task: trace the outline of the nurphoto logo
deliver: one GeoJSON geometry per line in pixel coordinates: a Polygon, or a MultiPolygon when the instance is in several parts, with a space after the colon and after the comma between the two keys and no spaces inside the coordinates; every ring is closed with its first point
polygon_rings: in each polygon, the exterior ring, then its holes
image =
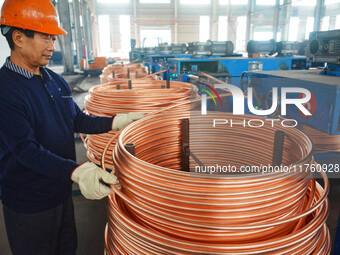
{"type": "MultiPolygon", "coordinates": [[[[290,104],[295,105],[304,115],[308,116],[312,115],[306,107],[311,98],[311,92],[307,89],[295,87],[281,87],[281,115],[287,115],[287,105],[290,104]],[[293,99],[287,98],[288,93],[299,93],[305,96],[293,99]]],[[[233,115],[245,115],[244,106],[244,102],[245,98],[244,94],[242,90],[236,86],[229,84],[215,84],[213,89],[213,86],[207,86],[216,94],[222,106],[221,100],[218,94],[214,88],[217,88],[228,89],[232,95],[233,99],[233,115]]],[[[253,102],[253,88],[249,86],[247,90],[248,98],[248,107],[249,111],[255,115],[264,116],[269,115],[275,112],[278,106],[278,88],[273,86],[272,91],[272,104],[270,109],[255,109],[253,102]]],[[[201,114],[206,116],[207,112],[207,95],[203,94],[201,98],[201,114]]],[[[201,89],[211,96],[214,101],[215,105],[217,104],[211,92],[205,89],[201,89]]]]}

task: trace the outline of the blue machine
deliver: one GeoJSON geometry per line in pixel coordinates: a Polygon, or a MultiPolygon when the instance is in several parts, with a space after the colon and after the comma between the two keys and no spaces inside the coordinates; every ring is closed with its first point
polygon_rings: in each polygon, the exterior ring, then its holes
{"type": "MultiPolygon", "coordinates": [[[[332,135],[336,135],[340,134],[340,77],[321,75],[319,70],[293,70],[289,71],[253,72],[249,73],[250,81],[250,85],[256,92],[259,102],[255,100],[254,101],[259,108],[266,109],[272,105],[272,87],[277,87],[280,98],[280,91],[282,87],[296,87],[308,89],[312,94],[312,98],[306,108],[314,115],[310,116],[306,116],[298,110],[296,106],[291,105],[287,105],[287,117],[295,119],[300,123],[305,124],[318,130],[332,135]]],[[[299,94],[296,93],[296,95],[292,94],[292,98],[298,98],[299,94]]]]}
{"type": "Polygon", "coordinates": [[[243,72],[248,71],[290,70],[305,69],[306,65],[306,57],[302,56],[286,56],[284,57],[273,57],[251,58],[235,57],[213,58],[201,58],[171,59],[169,60],[168,75],[168,79],[173,80],[188,81],[189,75],[197,71],[199,71],[211,74],[217,77],[222,73],[229,75],[231,84],[240,86],[240,77],[243,72]]]}
{"type": "Polygon", "coordinates": [[[153,51],[149,52],[148,52],[143,49],[140,49],[140,48],[133,51],[132,51],[129,53],[130,57],[130,62],[140,63],[145,61],[148,57],[149,56],[154,55],[157,53],[153,51]]]}
{"type": "MultiPolygon", "coordinates": [[[[218,57],[202,58],[169,59],[167,79],[171,80],[187,82],[190,78],[190,75],[194,74],[198,71],[203,72],[234,85],[241,87],[241,78],[244,72],[252,71],[273,70],[286,70],[305,69],[306,65],[306,57],[302,56],[267,57],[257,58],[247,58],[236,56],[238,57],[226,57],[222,58],[218,57]]],[[[232,98],[225,98],[222,100],[224,108],[218,110],[229,111],[232,109],[232,98]]],[[[207,108],[210,108],[209,104],[207,108]]],[[[246,113],[248,113],[246,107],[246,113]]]]}
{"type": "MultiPolygon", "coordinates": [[[[277,86],[278,90],[279,98],[281,98],[280,92],[282,87],[295,87],[308,89],[312,94],[312,98],[305,106],[312,114],[312,116],[306,116],[294,105],[287,105],[287,118],[294,119],[299,123],[307,125],[322,132],[332,135],[340,135],[340,78],[335,76],[322,75],[319,70],[297,70],[295,71],[283,71],[253,72],[249,73],[249,84],[255,91],[257,99],[252,100],[259,109],[269,109],[272,104],[272,88],[277,86]]],[[[313,156],[318,159],[336,158],[339,162],[340,153],[320,153],[313,156]]],[[[290,93],[290,99],[302,97],[302,95],[295,93],[290,93]]],[[[280,109],[280,104],[277,108],[280,109]]]]}
{"type": "Polygon", "coordinates": [[[170,59],[177,58],[189,58],[193,55],[183,54],[163,54],[159,53],[161,54],[150,55],[146,56],[144,62],[145,66],[149,67],[152,74],[153,73],[164,70],[170,59]]]}
{"type": "MultiPolygon", "coordinates": [[[[279,95],[282,87],[292,87],[305,88],[311,92],[312,96],[308,103],[304,105],[312,114],[312,116],[306,116],[298,110],[296,106],[290,105],[287,106],[287,114],[285,117],[297,120],[297,122],[303,124],[330,135],[340,135],[340,38],[340,30],[334,30],[332,31],[311,32],[309,39],[310,39],[307,50],[307,61],[314,64],[320,63],[325,64],[323,70],[312,70],[272,71],[252,72],[248,73],[248,77],[247,84],[252,87],[256,94],[254,101],[258,108],[267,109],[271,107],[272,103],[272,88],[277,86],[279,95]]],[[[340,160],[340,152],[326,152],[324,153],[315,153],[314,156],[319,164],[339,164],[340,160]]],[[[334,247],[333,254],[340,254],[340,219],[339,217],[336,236],[334,242],[334,247]]],[[[290,98],[303,98],[299,93],[291,94],[290,98]]],[[[331,172],[326,174],[330,177],[338,178],[340,173],[334,173],[338,176],[334,176],[331,172]]]]}

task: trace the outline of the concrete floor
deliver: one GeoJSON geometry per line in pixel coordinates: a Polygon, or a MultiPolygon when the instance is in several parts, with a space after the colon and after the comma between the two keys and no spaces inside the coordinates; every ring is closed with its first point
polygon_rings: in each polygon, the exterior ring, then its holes
{"type": "MultiPolygon", "coordinates": [[[[105,199],[98,201],[87,200],[81,195],[73,196],[78,236],[78,246],[77,255],[102,255],[104,251],[104,232],[106,221],[105,199]]],[[[330,208],[330,212],[327,223],[331,233],[333,247],[338,220],[340,205],[340,179],[330,179],[331,187],[329,196],[330,208]]],[[[85,92],[78,93],[83,90],[87,91],[92,86],[99,84],[99,77],[85,77],[81,75],[73,75],[71,76],[64,76],[71,86],[72,87],[79,87],[74,94],[74,99],[82,110],[84,103],[83,105],[84,97],[88,94],[85,92]]],[[[11,255],[4,225],[2,207],[0,202],[0,255],[11,255]]],[[[77,158],[77,162],[80,163],[87,161],[85,148],[83,146],[81,141],[77,141],[76,144],[77,158]]],[[[60,67],[54,67],[54,71],[61,73],[63,69],[60,67]]],[[[74,190],[78,190],[78,186],[74,186],[74,190]]]]}

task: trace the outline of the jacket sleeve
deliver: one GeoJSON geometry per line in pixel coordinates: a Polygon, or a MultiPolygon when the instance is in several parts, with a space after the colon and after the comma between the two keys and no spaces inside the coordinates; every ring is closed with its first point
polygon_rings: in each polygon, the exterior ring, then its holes
{"type": "Polygon", "coordinates": [[[77,104],[74,102],[75,107],[76,111],[76,116],[74,122],[74,132],[89,134],[96,134],[105,133],[111,130],[112,128],[113,117],[97,117],[88,115],[81,111],[77,104]]]}
{"type": "Polygon", "coordinates": [[[34,130],[30,118],[29,110],[25,104],[20,100],[19,93],[9,93],[8,92],[0,94],[0,138],[3,143],[14,156],[18,162],[27,168],[31,169],[40,173],[43,175],[66,182],[71,182],[70,176],[72,172],[79,165],[72,160],[62,158],[51,152],[38,143],[34,135],[34,130]]]}

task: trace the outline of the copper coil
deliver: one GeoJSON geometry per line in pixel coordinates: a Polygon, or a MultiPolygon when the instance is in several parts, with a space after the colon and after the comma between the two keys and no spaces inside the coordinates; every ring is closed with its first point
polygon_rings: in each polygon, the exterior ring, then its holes
{"type": "MultiPolygon", "coordinates": [[[[89,95],[85,97],[85,106],[86,112],[93,116],[113,116],[118,113],[139,112],[147,113],[152,112],[161,108],[174,105],[180,102],[187,102],[198,97],[198,92],[196,88],[187,83],[179,82],[171,82],[169,89],[161,87],[166,87],[166,81],[134,80],[132,82],[132,89],[128,89],[128,81],[118,81],[108,84],[99,85],[90,89],[89,95]],[[117,85],[121,86],[119,90],[117,89],[117,85]]],[[[87,150],[87,157],[94,163],[99,164],[106,144],[116,132],[111,130],[108,134],[88,135],[83,141],[87,150]]],[[[113,169],[112,157],[112,152],[114,144],[112,144],[108,150],[108,152],[105,158],[106,167],[109,169],[113,169]]]]}
{"type": "Polygon", "coordinates": [[[115,64],[109,65],[103,69],[102,73],[100,76],[101,82],[102,84],[107,83],[112,81],[116,78],[123,79],[127,79],[128,77],[128,72],[130,73],[130,77],[131,79],[136,78],[136,73],[138,73],[138,78],[144,77],[148,75],[148,70],[143,64],[137,63],[139,64],[136,63],[132,64],[115,64]],[[112,74],[114,72],[115,72],[115,76],[114,78],[112,74]]]}
{"type": "Polygon", "coordinates": [[[299,125],[298,128],[304,132],[310,137],[314,144],[316,153],[340,152],[340,135],[331,135],[320,131],[306,125],[299,125]]]}
{"type": "MultiPolygon", "coordinates": [[[[265,174],[261,173],[228,175],[215,178],[202,174],[195,174],[181,171],[181,142],[180,120],[184,118],[190,118],[190,149],[205,165],[214,164],[231,164],[236,166],[247,165],[271,164],[274,132],[281,129],[286,132],[283,156],[283,165],[299,167],[305,164],[314,164],[312,143],[306,135],[297,129],[277,127],[249,128],[233,128],[222,126],[211,129],[212,119],[264,119],[252,116],[235,116],[225,113],[209,113],[203,118],[188,111],[188,105],[184,102],[174,108],[170,106],[131,124],[122,131],[114,150],[114,164],[117,175],[123,188],[119,190],[114,186],[115,195],[109,197],[107,206],[109,221],[107,235],[107,254],[330,254],[330,236],[325,222],[328,215],[328,204],[327,197],[329,189],[328,180],[325,174],[321,173],[324,179],[324,189],[314,179],[311,171],[295,171],[265,174]],[[136,156],[131,155],[123,146],[127,143],[134,143],[136,147],[136,156]]],[[[195,162],[191,159],[191,168],[195,170],[195,162]]]]}

